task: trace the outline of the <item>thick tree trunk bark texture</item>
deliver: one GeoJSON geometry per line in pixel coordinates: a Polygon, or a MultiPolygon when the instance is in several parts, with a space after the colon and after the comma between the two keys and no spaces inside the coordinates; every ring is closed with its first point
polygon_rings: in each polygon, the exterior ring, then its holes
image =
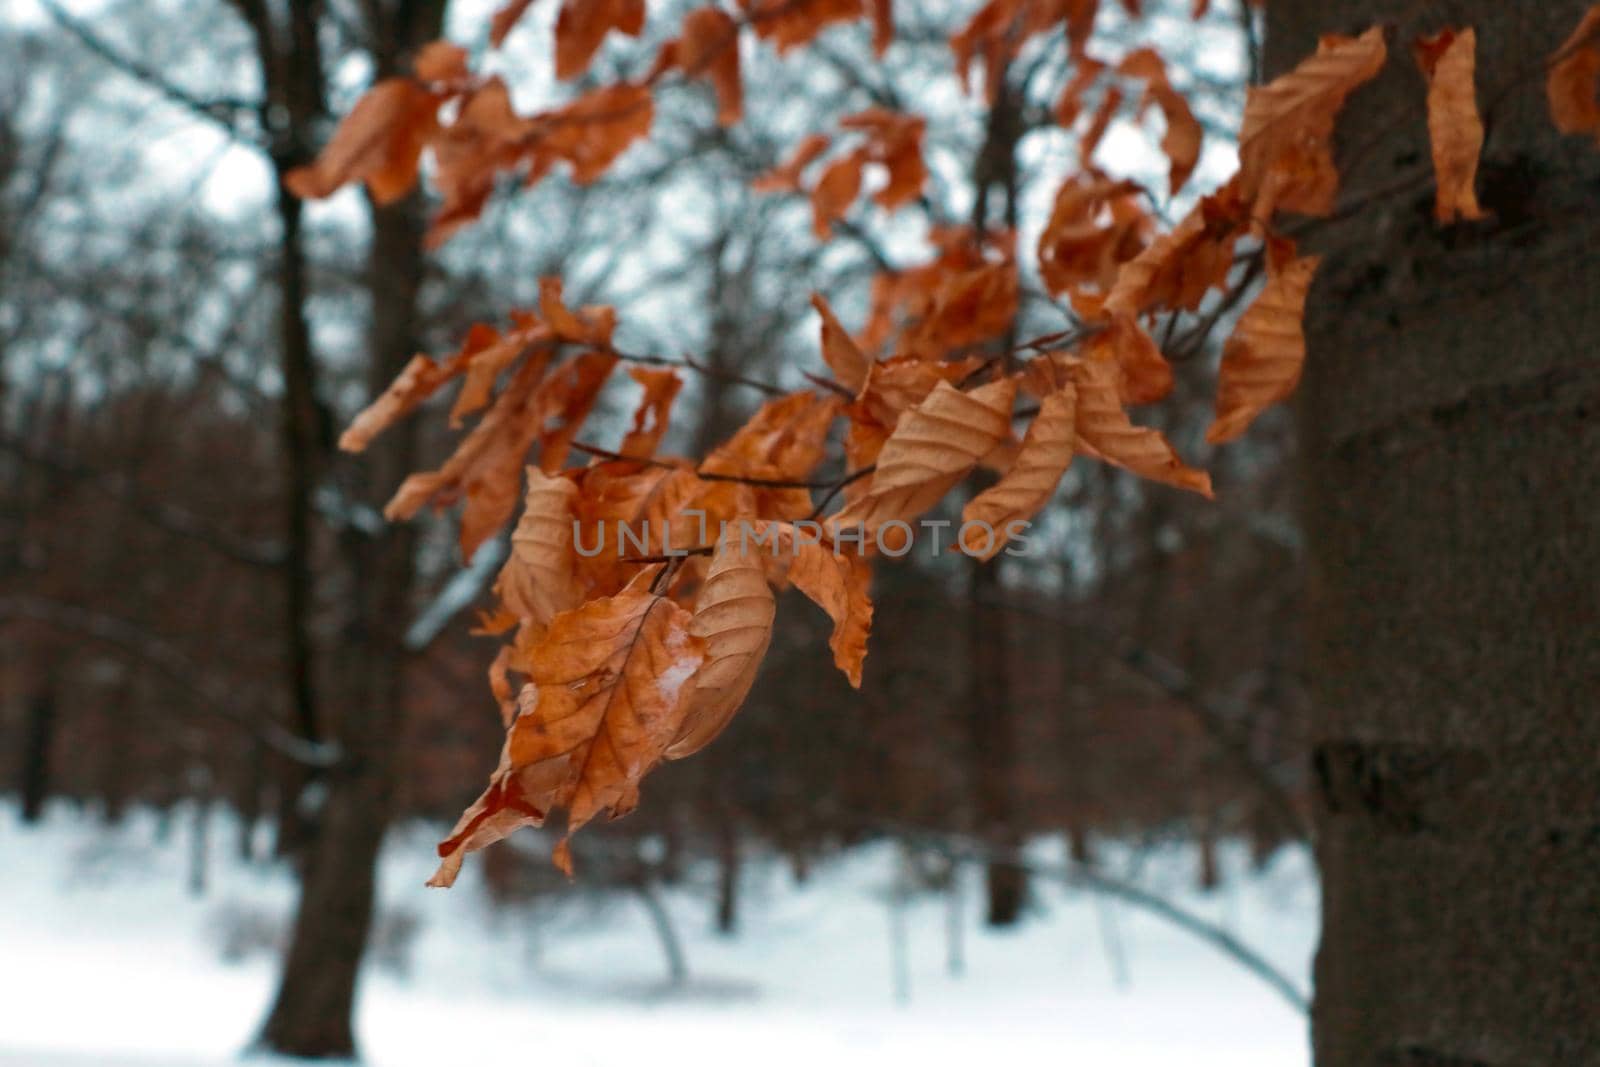
{"type": "Polygon", "coordinates": [[[1316,230],[1306,244],[1326,257],[1308,307],[1308,361],[1300,398],[1309,556],[1308,659],[1314,714],[1319,861],[1323,880],[1323,935],[1315,966],[1314,1048],[1317,1067],[1506,1067],[1600,1063],[1600,510],[1600,257],[1600,148],[1556,133],[1544,109],[1543,63],[1578,23],[1589,1],[1412,3],[1399,0],[1273,0],[1267,7],[1267,76],[1280,74],[1314,49],[1318,33],[1393,24],[1390,67],[1349,102],[1339,125],[1345,200],[1366,205],[1316,230]],[[1415,35],[1468,24],[1478,29],[1478,95],[1489,131],[1478,190],[1493,219],[1445,228],[1433,223],[1422,80],[1406,53],[1415,35]]]}
{"type": "MultiPolygon", "coordinates": [[[[379,853],[394,801],[405,698],[406,651],[401,637],[413,607],[415,534],[409,526],[388,526],[373,532],[356,522],[342,522],[337,532],[338,560],[349,587],[347,612],[319,675],[332,698],[323,710],[330,720],[326,729],[341,749],[341,761],[326,776],[326,798],[303,864],[301,895],[277,994],[261,1035],[261,1044],[272,1051],[304,1057],[349,1057],[355,1055],[354,1011],[358,980],[372,925],[379,853]]],[[[379,394],[417,351],[420,332],[420,295],[424,274],[422,198],[415,194],[394,205],[371,208],[372,235],[367,267],[369,310],[367,381],[370,396],[379,394]]],[[[417,429],[412,422],[395,427],[357,461],[337,469],[340,487],[355,505],[376,510],[416,465],[417,429]]],[[[379,78],[398,74],[416,48],[440,35],[445,5],[441,0],[411,0],[375,10],[372,32],[379,78]]],[[[333,469],[336,459],[329,455],[324,469],[333,469]]]]}

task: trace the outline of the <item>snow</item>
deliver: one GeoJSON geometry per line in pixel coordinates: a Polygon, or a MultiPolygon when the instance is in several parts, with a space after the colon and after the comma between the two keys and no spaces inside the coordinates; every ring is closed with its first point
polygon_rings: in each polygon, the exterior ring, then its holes
{"type": "MultiPolygon", "coordinates": [[[[413,825],[392,834],[383,860],[381,917],[408,916],[418,923],[408,968],[375,962],[364,975],[358,1022],[364,1054],[375,1067],[482,1062],[827,1064],[1042,1062],[1118,1067],[1293,1067],[1307,1063],[1305,1020],[1264,983],[1187,933],[1117,902],[1053,884],[1035,885],[1036,905],[1020,929],[992,934],[977,922],[979,871],[967,870],[962,892],[964,973],[947,973],[949,896],[925,892],[911,897],[898,922],[906,932],[905,995],[897,995],[891,937],[897,850],[889,844],[867,846],[818,866],[801,886],[778,861],[752,861],[743,890],[740,934],[726,940],[710,931],[709,870],[661,894],[683,940],[691,977],[683,989],[669,988],[663,954],[639,898],[584,890],[491,910],[472,862],[454,891],[424,890],[438,827],[413,825]]],[[[224,932],[279,931],[292,901],[292,884],[281,869],[244,866],[233,859],[232,828],[215,816],[205,896],[190,895],[188,816],[180,813],[166,842],[158,840],[155,815],[139,811],[113,832],[56,807],[41,827],[23,827],[11,806],[0,811],[0,1066],[22,1067],[214,1067],[235,1060],[258,1025],[271,992],[275,961],[266,948],[230,963],[223,959],[224,932]]],[[[1305,854],[1283,853],[1263,872],[1250,872],[1240,850],[1225,850],[1226,886],[1210,895],[1193,890],[1194,855],[1172,845],[1161,849],[1105,848],[1107,868],[1161,893],[1247,942],[1304,985],[1315,932],[1315,887],[1305,854]]],[[[1040,842],[1040,858],[1059,862],[1056,844],[1040,842]]]]}

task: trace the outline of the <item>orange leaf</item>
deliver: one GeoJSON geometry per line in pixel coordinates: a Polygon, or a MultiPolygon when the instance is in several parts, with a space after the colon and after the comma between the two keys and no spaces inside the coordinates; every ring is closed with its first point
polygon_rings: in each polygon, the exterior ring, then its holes
{"type": "Polygon", "coordinates": [[[1333,162],[1331,140],[1337,116],[1349,94],[1377,74],[1387,57],[1383,28],[1375,26],[1357,38],[1329,34],[1321,39],[1316,53],[1267,85],[1249,90],[1240,135],[1240,193],[1259,219],[1268,219],[1276,209],[1321,216],[1333,210],[1339,178],[1333,162]]]}
{"type": "Polygon", "coordinates": [[[825,299],[819,294],[813,294],[811,303],[821,318],[821,349],[823,358],[838,382],[852,392],[859,392],[867,377],[870,362],[838,321],[825,299]]]}
{"type": "Polygon", "coordinates": [[[512,535],[510,555],[501,570],[493,589],[508,610],[520,618],[543,628],[555,615],[576,607],[581,595],[574,580],[576,562],[573,540],[574,503],[578,489],[569,478],[547,475],[534,466],[526,469],[527,486],[523,512],[512,535]]]}
{"type": "Polygon", "coordinates": [[[858,552],[843,555],[792,525],[761,522],[755,524],[751,544],[753,553],[756,539],[761,539],[780,564],[786,561],[785,577],[804,595],[824,610],[834,624],[829,643],[835,663],[854,687],[859,689],[873,614],[870,592],[871,569],[868,560],[858,552]]]}
{"type": "Polygon", "coordinates": [[[964,476],[1009,436],[1016,382],[1004,378],[965,393],[942,381],[925,400],[904,414],[883,446],[869,489],[827,521],[831,533],[861,526],[871,543],[877,543],[886,525],[911,521],[937,504],[964,476]]]}
{"type": "Polygon", "coordinates": [[[609,32],[614,30],[637,38],[642,32],[645,20],[645,0],[564,0],[555,27],[556,73],[559,79],[568,80],[584,73],[609,32]]]}
{"type": "Polygon", "coordinates": [[[829,149],[832,140],[825,134],[811,134],[801,141],[787,160],[776,167],[758,176],[752,183],[752,189],[757,192],[797,191],[800,187],[802,171],[829,149]]]}
{"type": "Polygon", "coordinates": [[[962,548],[980,559],[989,560],[1005,546],[1012,522],[1030,520],[1049,501],[1071,462],[1075,448],[1076,390],[1069,381],[1044,398],[1038,414],[1029,426],[1010,469],[993,485],[984,490],[966,504],[962,513],[963,526],[970,523],[982,524],[991,535],[981,550],[973,553],[965,543],[962,548]]]}
{"type": "Polygon", "coordinates": [[[521,691],[521,712],[510,728],[502,758],[489,787],[439,847],[443,862],[430,884],[450,885],[465,853],[499,840],[521,825],[540,825],[553,807],[568,808],[568,836],[606,808],[624,812],[636,802],[640,779],[660,760],[682,726],[695,676],[704,657],[704,641],[689,632],[690,613],[664,598],[631,588],[615,597],[597,599],[556,617],[531,657],[531,683],[521,691]]]}
{"type": "Polygon", "coordinates": [[[1124,403],[1134,405],[1153,403],[1166,397],[1172,390],[1174,381],[1172,369],[1155,342],[1132,316],[1118,315],[1113,318],[1108,328],[1093,336],[1086,346],[1086,357],[1110,362],[1120,370],[1119,391],[1124,403]]]}
{"type": "Polygon", "coordinates": [[[499,48],[514,26],[536,0],[510,0],[492,15],[490,30],[490,40],[492,47],[499,48]]]}
{"type": "Polygon", "coordinates": [[[1573,33],[1553,57],[1547,77],[1546,90],[1550,112],[1557,129],[1568,134],[1590,134],[1600,140],[1600,3],[1589,9],[1573,33]]]}
{"type": "Polygon", "coordinates": [[[310,199],[325,198],[350,181],[365,181],[375,201],[383,205],[401,199],[416,183],[421,152],[437,129],[438,97],[409,78],[391,78],[378,83],[364,94],[336,129],[332,138],[312,164],[295,169],[286,176],[285,183],[297,196],[310,199]]]}
{"type": "Polygon", "coordinates": [[[575,183],[586,184],[595,181],[637,140],[648,137],[654,117],[653,99],[647,86],[623,82],[590,91],[569,104],[542,117],[545,133],[536,146],[543,162],[536,165],[534,175],[556,158],[570,164],[575,183]]]}
{"type": "Polygon", "coordinates": [[[813,210],[813,230],[818,239],[827,239],[831,234],[833,221],[843,218],[859,193],[862,175],[863,159],[859,151],[836,160],[825,168],[811,194],[813,210]]]}
{"type": "Polygon", "coordinates": [[[724,729],[748,695],[771,640],[776,612],[775,600],[760,562],[744,543],[738,528],[731,526],[720,536],[710,568],[699,593],[690,632],[706,642],[705,663],[695,678],[694,691],[682,729],[665,754],[668,759],[680,759],[702,749],[724,729]]]}
{"type": "Polygon", "coordinates": [[[1259,296],[1242,316],[1224,349],[1220,371],[1215,420],[1207,432],[1207,440],[1216,444],[1237,438],[1264,409],[1287,398],[1299,382],[1306,351],[1303,323],[1304,304],[1320,258],[1313,256],[1293,259],[1272,274],[1259,296]]]}
{"type": "Polygon", "coordinates": [[[892,12],[892,0],[871,0],[873,31],[873,47],[876,55],[882,57],[886,52],[893,39],[894,31],[892,12]]]}
{"type": "Polygon", "coordinates": [[[671,407],[683,383],[676,373],[667,369],[633,368],[628,374],[643,387],[644,392],[634,416],[632,427],[618,450],[620,454],[633,458],[648,458],[654,454],[669,425],[671,407]]]}
{"type": "Polygon", "coordinates": [[[1232,248],[1240,225],[1239,204],[1232,183],[1216,194],[1202,199],[1173,231],[1160,237],[1132,259],[1123,264],[1103,306],[1103,314],[1135,316],[1155,307],[1194,310],[1210,288],[1224,286],[1233,258],[1232,248]]]}
{"type": "Polygon", "coordinates": [[[1089,360],[1072,365],[1073,379],[1077,389],[1076,430],[1078,451],[1122,467],[1142,477],[1212,496],[1210,479],[1208,473],[1186,466],[1162,434],[1155,429],[1133,425],[1124,409],[1120,391],[1120,374],[1116,366],[1108,362],[1089,360]]]}
{"type": "Polygon", "coordinates": [[[718,101],[718,121],[721,126],[735,125],[743,115],[743,102],[738,35],[738,26],[733,18],[719,8],[713,6],[696,9],[684,17],[679,44],[679,61],[687,75],[707,78],[713,83],[718,101]]]}
{"type": "Polygon", "coordinates": [[[1143,251],[1145,234],[1151,226],[1149,218],[1140,205],[1141,187],[1130,181],[1114,182],[1092,171],[1066,180],[1058,191],[1050,217],[1039,237],[1037,252],[1040,274],[1053,296],[1087,284],[1109,291],[1121,265],[1143,251]]]}
{"type": "Polygon", "coordinates": [[[861,17],[863,0],[739,0],[740,5],[748,14],[748,20],[760,38],[772,42],[780,54],[811,41],[830,24],[861,17]]]}
{"type": "Polygon", "coordinates": [[[1475,96],[1475,31],[1469,28],[1459,32],[1445,30],[1432,37],[1418,38],[1412,50],[1428,81],[1428,124],[1437,186],[1435,212],[1439,222],[1485,217],[1477,201],[1474,186],[1484,134],[1475,96]]]}
{"type": "Polygon", "coordinates": [[[436,40],[424,46],[418,53],[414,63],[414,70],[417,77],[425,81],[453,82],[463,80],[470,76],[468,65],[468,52],[463,48],[447,40],[436,40]]]}
{"type": "Polygon", "coordinates": [[[1199,160],[1203,135],[1201,126],[1183,95],[1171,85],[1163,60],[1153,49],[1143,48],[1129,54],[1118,67],[1119,73],[1144,80],[1147,86],[1139,108],[1141,112],[1152,103],[1160,108],[1165,118],[1166,128],[1161,145],[1168,158],[1170,191],[1175,195],[1192,173],[1199,160]]]}

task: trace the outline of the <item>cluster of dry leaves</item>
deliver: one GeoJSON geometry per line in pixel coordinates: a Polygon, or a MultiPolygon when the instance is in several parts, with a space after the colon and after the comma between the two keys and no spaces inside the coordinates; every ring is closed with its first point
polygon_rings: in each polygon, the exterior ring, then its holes
{"type": "MultiPolygon", "coordinates": [[[[442,845],[436,884],[450,885],[465,854],[565,808],[569,834],[601,813],[620,816],[638,804],[640,780],[659,763],[696,752],[720,732],[748,693],[773,631],[776,590],[793,584],[831,617],[833,659],[859,685],[873,609],[868,590],[873,557],[982,465],[999,478],[965,504],[963,519],[999,532],[1044,508],[1076,455],[1118,464],[1140,476],[1210,495],[1207,473],[1186,464],[1160,432],[1133,423],[1127,407],[1161,400],[1172,388],[1172,369],[1148,326],[1240,284],[1236,256],[1256,257],[1265,279],[1223,348],[1211,442],[1230,441],[1297,386],[1305,351],[1301,317],[1317,264],[1274,226],[1280,214],[1329,215],[1339,191],[1331,138],[1344,101],[1388,62],[1384,30],[1324,38],[1313,56],[1247,97],[1236,175],[1164,232],[1140,186],[1087,167],[1064,180],[1036,250],[1039,277],[1081,325],[1013,347],[1020,272],[1014,234],[936,228],[926,261],[876,277],[868,321],[852,334],[819,296],[820,354],[833,379],[769,402],[702,461],[657,454],[681,381],[676,369],[644,365],[613,347],[614,309],[567,307],[558,280],[545,280],[538,309],[513,314],[509,328],[474,327],[458,352],[440,362],[420,354],[346,432],[341,445],[357,451],[448,383],[461,379],[450,421],[476,420],[442,468],[408,477],[386,509],[390,519],[461,503],[461,549],[468,555],[521,512],[484,631],[503,639],[489,676],[508,736],[489,786],[442,845]],[[576,436],[619,363],[643,391],[631,428],[614,451],[582,446],[586,461],[570,466],[576,436]],[[601,531],[649,523],[650,544],[629,546],[601,531]],[[833,441],[842,441],[843,473],[819,479],[833,441]]],[[[379,82],[354,107],[317,161],[291,177],[296,192],[315,197],[360,180],[380,202],[407,194],[427,153],[442,206],[431,233],[436,242],[478,215],[503,172],[534,183],[563,163],[579,183],[595,180],[651,128],[655,94],[671,81],[708,80],[724,125],[742,117],[741,38],[792,50],[836,22],[868,19],[880,55],[894,40],[889,0],[742,0],[691,12],[642,77],[601,86],[549,111],[518,115],[502,80],[473,73],[465,49],[438,41],[418,55],[414,76],[379,82]]],[[[1092,87],[1101,101],[1080,133],[1086,160],[1131,86],[1164,115],[1172,192],[1186,184],[1200,156],[1201,128],[1156,51],[1143,48],[1109,64],[1088,53],[1097,0],[989,0],[950,43],[962,79],[981,60],[991,100],[1001,89],[1007,65],[1030,39],[1063,30],[1076,73],[1054,109],[1063,126],[1078,123],[1092,87]]],[[[838,135],[811,134],[756,184],[765,191],[808,194],[819,239],[854,207],[869,167],[886,175],[872,199],[888,212],[921,198],[923,117],[874,109],[840,119],[838,135]]],[[[1447,29],[1412,45],[1423,75],[1440,221],[1481,218],[1473,183],[1485,132],[1477,108],[1474,31],[1447,29]]],[[[1550,111],[1560,130],[1600,136],[1600,5],[1547,64],[1550,111]]],[[[560,0],[553,62],[560,78],[582,75],[608,34],[641,35],[645,0],[560,0]]],[[[533,0],[515,0],[494,16],[490,41],[497,48],[533,0]]],[[[1001,550],[1003,536],[964,549],[986,559],[1001,550]]],[[[571,869],[565,837],[555,858],[571,869]]]]}

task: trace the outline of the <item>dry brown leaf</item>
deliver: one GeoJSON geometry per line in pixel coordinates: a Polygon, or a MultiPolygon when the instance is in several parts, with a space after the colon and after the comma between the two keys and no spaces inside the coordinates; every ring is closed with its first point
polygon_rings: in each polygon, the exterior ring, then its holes
{"type": "Polygon", "coordinates": [[[537,141],[538,156],[529,176],[530,181],[542,176],[556,160],[569,163],[575,183],[586,184],[596,181],[635,141],[648,137],[654,118],[653,98],[648,86],[624,82],[600,88],[587,93],[565,106],[540,117],[543,134],[537,141]]]}
{"type": "Polygon", "coordinates": [[[862,150],[863,160],[884,166],[889,181],[873,195],[874,202],[889,211],[917,200],[922,195],[928,174],[922,155],[922,144],[927,122],[922,116],[876,107],[840,119],[841,128],[866,133],[867,141],[862,150]]]}
{"type": "Polygon", "coordinates": [[[1259,296],[1242,316],[1225,346],[1220,368],[1215,420],[1207,432],[1207,440],[1215,444],[1237,438],[1263,410],[1289,397],[1299,382],[1306,351],[1303,323],[1304,306],[1319,260],[1316,256],[1294,258],[1272,274],[1259,296]]]}
{"type": "Polygon", "coordinates": [[[973,545],[962,544],[962,549],[982,560],[990,559],[1004,549],[1012,523],[1029,520],[1048,503],[1061,479],[1069,467],[1075,451],[1076,389],[1069,381],[1044,398],[1039,411],[1028,428],[1010,469],[993,485],[985,489],[967,503],[962,512],[963,526],[974,523],[984,526],[990,535],[979,551],[972,551],[973,545]]]}
{"type": "Polygon", "coordinates": [[[536,0],[509,0],[492,15],[490,30],[490,40],[492,47],[499,48],[515,25],[536,0]]]}
{"type": "Polygon", "coordinates": [[[795,47],[809,43],[824,29],[831,24],[861,17],[863,0],[739,0],[758,36],[774,44],[780,55],[795,47]]]}
{"type": "Polygon", "coordinates": [[[743,95],[738,38],[739,27],[732,17],[718,7],[709,6],[693,10],[684,18],[679,41],[679,61],[687,76],[707,78],[711,82],[717,95],[719,124],[725,126],[735,125],[743,115],[743,95]]]}
{"type": "Polygon", "coordinates": [[[566,80],[583,74],[608,34],[614,30],[637,38],[644,28],[646,9],[645,0],[564,0],[555,27],[556,74],[559,79],[566,80]]]}
{"type": "Polygon", "coordinates": [[[289,172],[284,182],[297,196],[314,199],[328,197],[348,182],[365,181],[375,201],[383,205],[401,199],[416,183],[422,150],[436,132],[439,97],[409,78],[390,78],[376,84],[362,96],[337,127],[333,136],[313,163],[289,172]]]}
{"type": "Polygon", "coordinates": [[[706,641],[691,633],[692,615],[668,598],[644,591],[648,573],[617,596],[596,599],[555,617],[531,657],[530,684],[522,693],[522,711],[507,735],[511,767],[520,768],[565,759],[569,768],[552,802],[568,810],[568,836],[604,810],[630,801],[644,775],[659,762],[681,731],[705,653],[706,641]]]}
{"type": "Polygon", "coordinates": [[[1546,92],[1551,116],[1557,128],[1566,134],[1589,134],[1600,140],[1600,3],[1589,9],[1573,33],[1552,58],[1547,77],[1546,92]]]}
{"type": "Polygon", "coordinates": [[[1269,219],[1276,209],[1311,215],[1325,215],[1333,209],[1339,179],[1332,156],[1332,137],[1337,116],[1349,94],[1378,73],[1387,55],[1383,27],[1375,26],[1358,37],[1324,35],[1315,54],[1269,84],[1249,90],[1240,136],[1239,191],[1258,219],[1269,219]]]}
{"type": "Polygon", "coordinates": [[[630,376],[645,390],[635,413],[631,429],[618,449],[619,454],[632,458],[648,458],[653,456],[670,423],[670,413],[672,405],[683,384],[682,380],[673,370],[640,367],[629,370],[630,376]]]}
{"type": "Polygon", "coordinates": [[[1165,437],[1155,429],[1133,425],[1123,407],[1119,369],[1109,362],[1088,360],[1073,365],[1072,370],[1077,393],[1076,428],[1078,450],[1085,454],[1113,463],[1145,478],[1197,492],[1209,498],[1213,495],[1208,473],[1185,465],[1165,437]]]}
{"type": "MultiPolygon", "coordinates": [[[[869,543],[877,544],[886,524],[910,522],[935,505],[990,452],[1009,436],[1016,382],[1003,378],[965,393],[942,381],[923,402],[902,415],[878,456],[877,467],[867,491],[827,521],[830,534],[861,526],[869,543]]],[[[899,547],[899,539],[886,546],[892,551],[899,547]]]]}
{"type": "Polygon", "coordinates": [[[831,236],[833,222],[843,218],[859,193],[862,179],[863,155],[858,151],[833,161],[822,172],[811,194],[813,210],[813,230],[816,237],[824,240],[831,236]]]}
{"type": "Polygon", "coordinates": [[[826,300],[819,294],[814,294],[811,302],[821,319],[821,347],[822,357],[839,383],[853,393],[860,391],[866,380],[871,362],[860,349],[834,315],[826,300]]]}
{"type": "Polygon", "coordinates": [[[1120,267],[1115,281],[1100,310],[1103,316],[1136,316],[1156,307],[1172,310],[1195,310],[1208,289],[1224,287],[1233,261],[1233,248],[1241,223],[1241,204],[1231,183],[1216,194],[1203,198],[1171,232],[1163,235],[1120,267]]]}
{"type": "Polygon", "coordinates": [[[829,149],[832,139],[825,134],[810,134],[800,142],[787,160],[753,180],[752,189],[757,192],[798,191],[801,187],[802,172],[829,149]]]}
{"type": "Polygon", "coordinates": [[[873,46],[875,55],[881,58],[886,52],[894,37],[894,30],[892,10],[892,0],[871,0],[871,12],[873,27],[873,46]]]}
{"type": "Polygon", "coordinates": [[[695,688],[682,729],[664,755],[669,759],[682,758],[702,749],[725,728],[749,693],[771,640],[776,612],[775,599],[760,561],[744,543],[738,527],[730,526],[721,536],[696,604],[690,632],[706,641],[705,661],[695,679],[695,688]]]}
{"type": "Polygon", "coordinates": [[[871,568],[868,560],[860,551],[841,553],[819,539],[815,530],[807,531],[789,524],[762,522],[754,523],[750,551],[758,551],[756,540],[763,542],[758,550],[768,552],[782,578],[825,611],[834,624],[829,643],[835,662],[852,686],[859,689],[873,614],[870,592],[871,568]]]}
{"type": "Polygon", "coordinates": [[[1139,108],[1141,112],[1152,103],[1161,109],[1167,124],[1161,146],[1169,161],[1169,183],[1171,193],[1176,194],[1193,172],[1199,160],[1203,137],[1202,128],[1185,98],[1170,82],[1164,61],[1154,49],[1142,48],[1131,53],[1119,64],[1118,73],[1143,80],[1147,86],[1139,108]]]}
{"type": "Polygon", "coordinates": [[[1438,221],[1472,220],[1484,218],[1474,190],[1484,132],[1475,97],[1475,30],[1468,28],[1458,32],[1447,29],[1431,37],[1418,38],[1412,50],[1428,82],[1427,108],[1430,140],[1437,185],[1435,211],[1438,221]]]}
{"type": "Polygon", "coordinates": [[[447,40],[434,40],[419,50],[413,65],[416,76],[423,81],[442,82],[458,82],[467,79],[470,75],[467,50],[447,40]]]}
{"type": "Polygon", "coordinates": [[[582,596],[574,578],[576,563],[573,540],[574,503],[579,490],[569,478],[547,475],[534,466],[526,469],[527,486],[522,514],[512,535],[510,553],[496,581],[494,591],[504,605],[520,619],[543,627],[556,615],[576,607],[582,596]]]}

